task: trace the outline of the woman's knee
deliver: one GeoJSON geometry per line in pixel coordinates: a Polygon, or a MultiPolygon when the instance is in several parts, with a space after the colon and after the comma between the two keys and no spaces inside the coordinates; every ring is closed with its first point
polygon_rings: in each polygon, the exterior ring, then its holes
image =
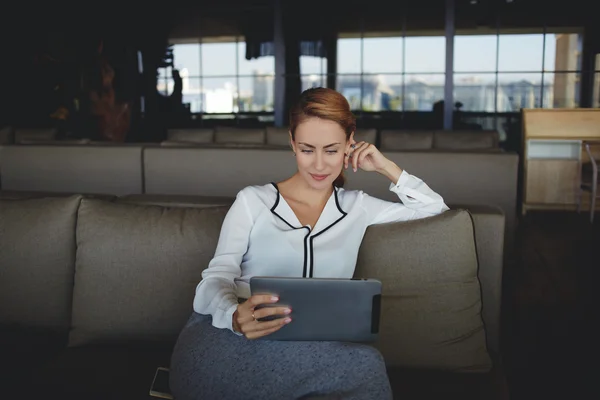
{"type": "Polygon", "coordinates": [[[363,365],[367,366],[376,367],[385,367],[385,362],[383,357],[379,350],[374,347],[366,345],[362,345],[357,348],[356,352],[357,352],[358,356],[361,360],[363,365]]]}

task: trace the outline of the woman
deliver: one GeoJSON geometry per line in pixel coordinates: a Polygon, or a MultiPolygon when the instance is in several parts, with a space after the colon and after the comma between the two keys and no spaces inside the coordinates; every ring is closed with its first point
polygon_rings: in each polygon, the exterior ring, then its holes
{"type": "Polygon", "coordinates": [[[382,356],[372,346],[335,342],[296,342],[252,340],[270,334],[293,321],[293,311],[282,307],[270,307],[254,310],[258,304],[276,303],[278,299],[267,296],[250,296],[247,280],[255,275],[352,278],[361,241],[368,225],[428,217],[448,210],[442,198],[419,179],[407,173],[380,153],[372,144],[354,141],[355,119],[345,98],[332,89],[316,88],[305,91],[290,112],[290,140],[298,169],[296,174],[282,182],[244,188],[238,194],[224,221],[215,255],[202,275],[194,301],[194,313],[181,333],[173,353],[171,367],[171,388],[176,399],[294,399],[318,397],[353,399],[390,399],[392,395],[382,356]],[[343,170],[350,167],[355,172],[359,169],[381,173],[391,180],[390,190],[398,195],[402,203],[389,202],[374,198],[362,192],[343,190],[343,170]],[[286,318],[263,322],[256,320],[274,314],[287,314],[286,318]],[[238,304],[240,297],[249,300],[238,304]]]}

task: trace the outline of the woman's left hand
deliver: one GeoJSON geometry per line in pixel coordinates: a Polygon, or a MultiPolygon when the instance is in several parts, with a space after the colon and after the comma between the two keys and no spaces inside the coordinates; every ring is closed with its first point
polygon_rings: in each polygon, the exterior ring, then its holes
{"type": "Polygon", "coordinates": [[[358,168],[368,172],[373,171],[381,172],[388,166],[389,160],[372,144],[362,141],[357,143],[353,141],[348,155],[345,160],[345,168],[351,165],[355,173],[358,168]]]}

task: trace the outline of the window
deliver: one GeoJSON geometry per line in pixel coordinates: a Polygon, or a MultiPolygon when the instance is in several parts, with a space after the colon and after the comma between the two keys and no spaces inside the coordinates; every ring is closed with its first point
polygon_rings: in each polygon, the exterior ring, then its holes
{"type": "Polygon", "coordinates": [[[521,34],[509,33],[504,35],[501,30],[498,35],[461,35],[455,37],[454,82],[454,92],[455,100],[461,102],[463,111],[501,112],[516,112],[523,108],[578,107],[581,63],[580,56],[581,35],[576,33],[562,34],[547,33],[521,34]]]}
{"type": "Polygon", "coordinates": [[[434,103],[443,99],[444,88],[445,39],[441,37],[405,37],[390,34],[389,36],[354,38],[338,38],[338,66],[336,87],[348,100],[353,109],[367,111],[397,111],[410,110],[431,111],[434,103]]]}
{"type": "Polygon", "coordinates": [[[300,56],[300,70],[302,85],[302,91],[314,87],[327,87],[327,59],[325,58],[308,56],[300,56]]]}
{"type": "Polygon", "coordinates": [[[174,71],[179,71],[182,82],[183,103],[189,105],[191,113],[227,113],[273,111],[274,81],[274,57],[263,57],[246,61],[245,54],[245,43],[242,38],[235,38],[228,42],[208,42],[207,38],[202,43],[180,44],[173,45],[173,67],[160,68],[157,90],[167,96],[172,94],[174,86],[174,71]]]}

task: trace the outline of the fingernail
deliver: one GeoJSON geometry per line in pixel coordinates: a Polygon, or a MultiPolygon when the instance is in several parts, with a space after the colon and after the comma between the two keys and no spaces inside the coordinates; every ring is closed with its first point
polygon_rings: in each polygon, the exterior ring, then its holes
{"type": "Polygon", "coordinates": [[[291,309],[285,309],[284,312],[284,314],[290,314],[291,313],[291,309]]]}
{"type": "Polygon", "coordinates": [[[284,321],[286,324],[291,322],[291,318],[286,318],[284,321]]]}
{"type": "Polygon", "coordinates": [[[274,296],[270,298],[272,299],[270,300],[274,301],[278,301],[280,299],[278,297],[274,296]]]}

